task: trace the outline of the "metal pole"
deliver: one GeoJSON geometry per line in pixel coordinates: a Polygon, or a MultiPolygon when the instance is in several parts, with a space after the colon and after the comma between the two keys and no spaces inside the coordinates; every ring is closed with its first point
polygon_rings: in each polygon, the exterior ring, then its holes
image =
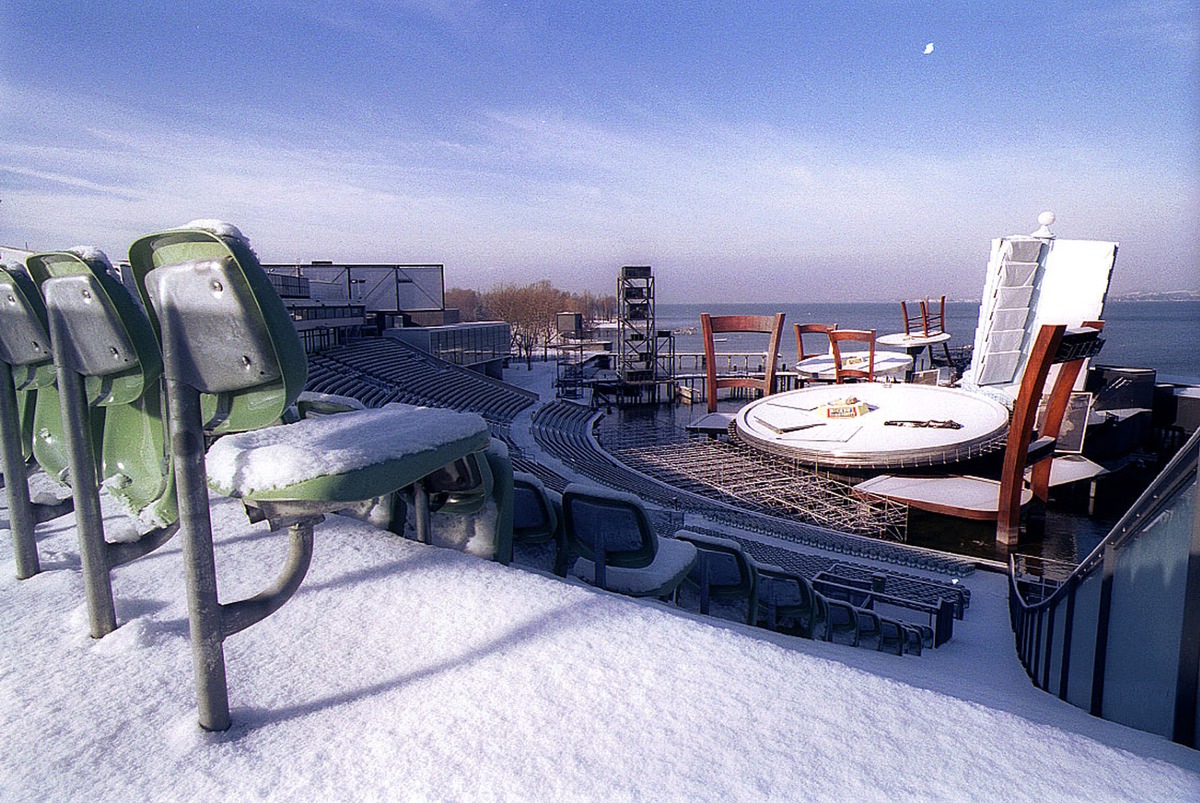
{"type": "Polygon", "coordinates": [[[315,514],[289,526],[289,551],[284,568],[273,586],[250,598],[222,605],[222,638],[226,638],[260,621],[282,607],[300,587],[310,565],[313,551],[313,527],[325,517],[315,514]]]}
{"type": "Polygon", "coordinates": [[[424,480],[418,480],[413,486],[416,541],[426,544],[430,543],[431,514],[428,491],[424,484],[424,480]]]}
{"type": "Polygon", "coordinates": [[[17,579],[26,579],[38,573],[40,568],[35,536],[35,524],[28,490],[27,475],[21,441],[21,432],[15,387],[10,364],[0,360],[0,467],[3,471],[7,490],[10,527],[12,533],[17,579]]]}
{"type": "Polygon", "coordinates": [[[89,615],[89,631],[92,638],[100,639],[117,628],[100,505],[89,407],[83,377],[68,366],[64,350],[68,334],[60,315],[51,314],[52,341],[68,459],[68,466],[79,540],[84,585],[89,615]]]}
{"type": "Polygon", "coordinates": [[[179,380],[178,358],[170,344],[170,325],[163,327],[165,368],[172,450],[176,476],[191,638],[199,724],[206,730],[221,731],[231,726],[222,639],[221,612],[218,598],[204,455],[204,440],[199,392],[179,380]]]}

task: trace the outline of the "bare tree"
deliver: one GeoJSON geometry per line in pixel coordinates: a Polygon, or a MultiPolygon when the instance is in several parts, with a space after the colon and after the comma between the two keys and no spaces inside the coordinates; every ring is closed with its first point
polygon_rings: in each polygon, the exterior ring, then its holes
{"type": "Polygon", "coordinates": [[[520,286],[513,284],[501,284],[483,294],[482,299],[485,312],[488,317],[509,322],[512,332],[512,347],[515,352],[524,355],[527,365],[531,364],[533,350],[536,346],[542,329],[539,312],[531,286],[520,286]]]}
{"type": "Polygon", "coordinates": [[[452,288],[445,291],[444,306],[448,309],[458,309],[461,321],[466,322],[478,321],[483,319],[483,301],[480,293],[472,289],[452,288]]]}
{"type": "MultiPolygon", "coordinates": [[[[566,311],[582,313],[589,322],[608,316],[615,310],[615,296],[596,296],[590,293],[574,295],[553,287],[549,281],[543,279],[528,285],[500,284],[479,296],[481,316],[506,321],[512,328],[512,350],[525,357],[527,364],[531,364],[533,351],[540,345],[543,349],[543,358],[548,357],[548,348],[557,335],[557,314],[566,311]]],[[[466,295],[455,303],[466,303],[466,295]]],[[[461,291],[447,291],[447,299],[454,293],[461,291]]]]}

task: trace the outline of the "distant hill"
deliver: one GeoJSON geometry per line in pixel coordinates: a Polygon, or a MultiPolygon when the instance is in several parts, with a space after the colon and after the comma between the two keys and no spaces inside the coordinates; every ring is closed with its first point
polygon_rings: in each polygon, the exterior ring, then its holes
{"type": "Polygon", "coordinates": [[[1133,292],[1110,296],[1109,300],[1118,301],[1195,301],[1200,300],[1200,291],[1194,290],[1173,290],[1169,291],[1147,291],[1133,292]]]}

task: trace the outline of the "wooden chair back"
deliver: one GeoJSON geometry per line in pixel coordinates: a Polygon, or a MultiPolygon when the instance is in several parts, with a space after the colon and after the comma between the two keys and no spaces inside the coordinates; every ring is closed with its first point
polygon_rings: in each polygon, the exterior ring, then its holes
{"type": "Polygon", "coordinates": [[[923,334],[927,336],[939,334],[945,331],[944,325],[945,321],[945,296],[942,295],[936,305],[928,299],[921,300],[921,310],[923,322],[923,334]]]}
{"type": "Polygon", "coordinates": [[[910,315],[908,302],[901,301],[902,317],[904,324],[904,330],[906,335],[910,335],[923,334],[925,325],[924,301],[915,304],[912,312],[910,315]]]}
{"type": "Polygon", "coordinates": [[[828,342],[828,332],[837,329],[837,323],[831,325],[821,324],[794,324],[794,328],[797,346],[798,362],[814,356],[820,356],[826,352],[820,351],[806,352],[804,346],[803,335],[822,335],[828,342]]]}
{"type": "Polygon", "coordinates": [[[848,379],[874,381],[875,346],[876,330],[831,330],[828,334],[834,355],[836,384],[842,384],[848,379]],[[842,351],[841,344],[846,342],[863,342],[868,344],[867,352],[868,356],[866,369],[851,367],[848,363],[848,359],[851,355],[842,351]]]}
{"type": "Polygon", "coordinates": [[[706,362],[706,392],[708,412],[715,412],[717,408],[717,390],[723,387],[738,387],[762,390],[764,396],[774,392],[776,366],[780,341],[785,317],[784,313],[762,316],[714,316],[702,312],[701,317],[706,362]],[[764,357],[764,371],[762,376],[718,376],[717,371],[714,333],[733,333],[734,332],[763,333],[770,335],[769,345],[764,357]]]}

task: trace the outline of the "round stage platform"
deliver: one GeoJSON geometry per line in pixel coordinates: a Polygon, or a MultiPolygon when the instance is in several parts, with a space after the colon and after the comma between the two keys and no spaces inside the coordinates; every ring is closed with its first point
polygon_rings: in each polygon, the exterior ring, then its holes
{"type": "Polygon", "coordinates": [[[743,407],[734,418],[737,438],[770,453],[818,467],[861,469],[889,469],[944,465],[972,459],[1004,448],[1010,412],[996,400],[961,390],[925,385],[889,383],[861,383],[815,386],[764,397],[743,407]]]}

